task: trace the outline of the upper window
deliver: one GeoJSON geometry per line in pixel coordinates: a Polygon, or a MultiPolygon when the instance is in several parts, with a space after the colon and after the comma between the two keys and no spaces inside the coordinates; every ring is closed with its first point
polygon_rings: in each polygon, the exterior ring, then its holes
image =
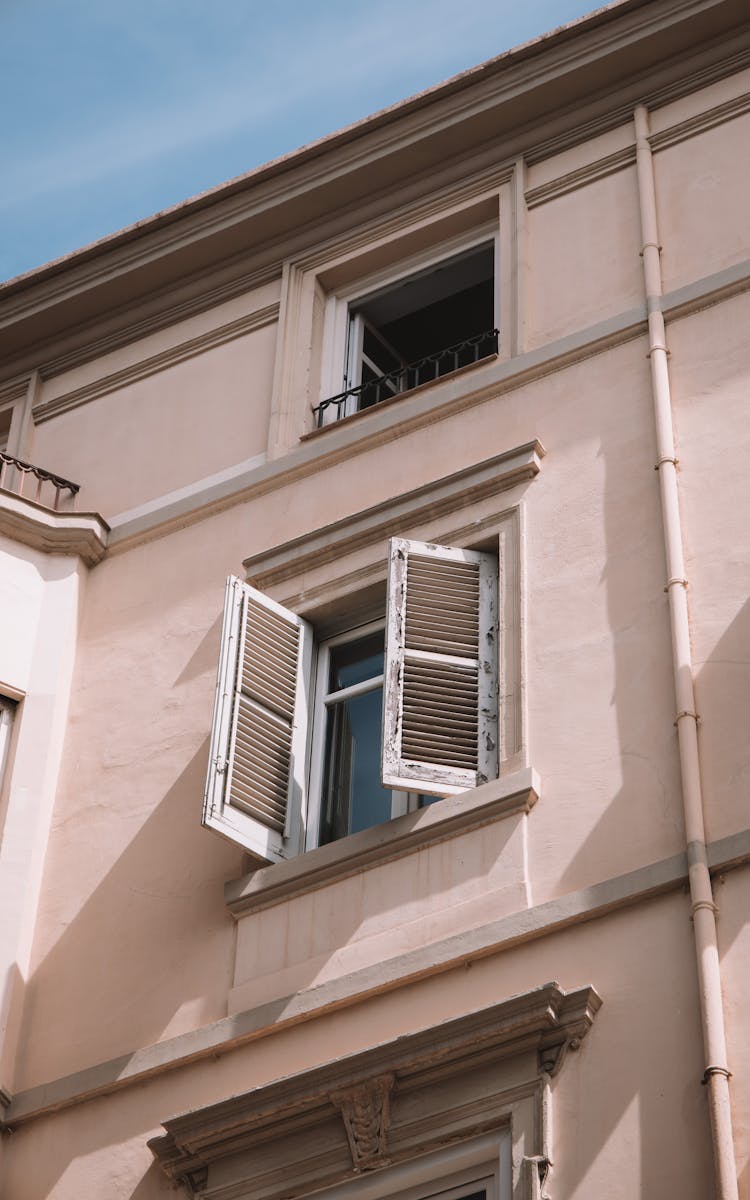
{"type": "Polygon", "coordinates": [[[323,400],[316,410],[318,426],[361,411],[496,353],[498,348],[495,273],[495,241],[485,242],[347,301],[345,313],[345,345],[339,391],[323,400]]]}
{"type": "Polygon", "coordinates": [[[497,559],[488,554],[392,539],[385,627],[364,627],[313,648],[313,631],[305,621],[237,579],[229,579],[203,821],[263,859],[277,860],[390,819],[424,803],[477,786],[497,774],[497,559]]]}

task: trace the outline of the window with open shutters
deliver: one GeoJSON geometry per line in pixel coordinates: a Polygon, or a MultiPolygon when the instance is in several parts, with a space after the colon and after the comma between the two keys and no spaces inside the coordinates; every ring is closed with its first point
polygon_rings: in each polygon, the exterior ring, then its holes
{"type": "Polygon", "coordinates": [[[400,539],[391,539],[384,642],[376,624],[321,646],[313,704],[313,634],[309,624],[237,578],[228,580],[203,822],[265,860],[277,861],[431,801],[476,787],[497,774],[498,709],[497,560],[493,555],[400,539]],[[311,776],[307,769],[309,741],[313,747],[311,776]]]}

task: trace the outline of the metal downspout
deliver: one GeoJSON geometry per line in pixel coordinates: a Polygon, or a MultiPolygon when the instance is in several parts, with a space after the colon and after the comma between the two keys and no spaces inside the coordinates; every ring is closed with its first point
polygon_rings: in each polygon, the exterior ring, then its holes
{"type": "Polygon", "coordinates": [[[678,735],[691,905],[695,942],[705,1062],[704,1082],[708,1092],[717,1200],[739,1200],[734,1151],[724,1021],[714,899],[707,859],[689,625],[688,605],[682,540],[665,329],[661,306],[662,288],[652,152],[649,141],[649,115],[645,106],[637,106],[634,115],[638,185],[643,245],[642,254],[648,314],[649,349],[656,430],[657,454],[665,549],[677,715],[675,723],[678,735]]]}

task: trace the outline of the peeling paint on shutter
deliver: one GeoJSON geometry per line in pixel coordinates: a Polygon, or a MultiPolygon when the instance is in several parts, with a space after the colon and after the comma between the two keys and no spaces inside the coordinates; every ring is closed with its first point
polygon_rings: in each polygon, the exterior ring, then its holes
{"type": "Polygon", "coordinates": [[[301,619],[233,576],[229,578],[227,589],[204,815],[204,822],[263,859],[277,860],[297,853],[301,847],[301,815],[304,778],[307,685],[309,678],[310,644],[309,627],[301,619]]]}
{"type": "Polygon", "coordinates": [[[434,795],[446,795],[472,788],[497,774],[497,661],[497,560],[490,555],[392,538],[389,569],[386,677],[383,737],[383,784],[434,795]]]}

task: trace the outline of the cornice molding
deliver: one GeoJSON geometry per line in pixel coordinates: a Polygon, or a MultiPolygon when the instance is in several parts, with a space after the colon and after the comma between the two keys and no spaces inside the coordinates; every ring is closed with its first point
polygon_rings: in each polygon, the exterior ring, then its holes
{"type": "MultiPolygon", "coordinates": [[[[533,208],[635,164],[636,159],[635,142],[613,153],[596,159],[570,172],[552,179],[525,192],[527,207],[533,208]]],[[[654,151],[662,150],[728,122],[750,111],[750,92],[739,95],[652,134],[649,140],[654,151]]],[[[527,161],[536,163],[541,160],[533,153],[527,161]]],[[[750,53],[743,56],[745,66],[750,65],[750,53]]],[[[590,129],[587,134],[593,136],[604,130],[590,129]]],[[[622,117],[632,121],[632,113],[624,113],[622,117]]]]}
{"type": "Polygon", "coordinates": [[[142,359],[126,367],[94,380],[90,383],[64,393],[38,405],[34,410],[35,424],[40,424],[49,419],[111,392],[148,377],[206,351],[220,346],[272,323],[278,319],[279,305],[274,303],[170,347],[157,354],[142,359]]]}
{"type": "MultiPolygon", "coordinates": [[[[592,920],[604,919],[610,914],[684,889],[687,878],[687,855],[681,853],[492,921],[466,935],[453,935],[440,942],[408,952],[386,966],[366,967],[342,979],[335,979],[152,1044],[15,1093],[10,1100],[2,1129],[13,1128],[43,1116],[139,1085],[164,1073],[241,1049],[254,1040],[336,1008],[346,1007],[368,996],[387,992],[472,961],[592,920]]],[[[712,876],[750,865],[750,828],[708,845],[708,860],[712,876]]]]}
{"type": "Polygon", "coordinates": [[[508,1125],[514,1101],[539,1091],[543,1076],[559,1069],[568,1048],[576,1049],[591,1028],[602,1001],[592,986],[566,992],[553,982],[501,1002],[256,1089],[230,1099],[163,1122],[165,1134],[147,1143],[168,1178],[207,1198],[257,1196],[269,1200],[300,1196],[369,1171],[508,1125]],[[221,1163],[218,1180],[213,1181],[211,1169],[221,1163]],[[513,1070],[504,1066],[515,1059],[513,1070]]]}
{"type": "Polygon", "coordinates": [[[26,395],[28,389],[30,373],[28,372],[18,377],[10,380],[0,385],[0,404],[12,402],[22,398],[26,395]]]}
{"type": "MultiPolygon", "coordinates": [[[[366,168],[371,176],[374,164],[385,157],[393,157],[436,135],[453,136],[451,154],[459,144],[458,128],[479,115],[486,122],[492,112],[532,91],[545,88],[619,53],[621,69],[636,47],[678,28],[690,37],[690,22],[713,6],[717,12],[717,35],[711,42],[683,47],[682,58],[643,63],[644,85],[638,99],[649,103],[653,97],[673,97],[695,89],[697,79],[718,78],[735,68],[719,60],[731,21],[736,25],[738,4],[731,0],[711,5],[708,0],[665,0],[660,4],[626,3],[609,10],[601,10],[582,22],[512,51],[480,67],[308,147],[124,231],[26,279],[11,282],[1,300],[4,321],[10,323],[147,264],[215,234],[222,234],[284,202],[297,202],[326,186],[340,186],[342,179],[366,168]],[[684,53],[692,53],[693,68],[684,65],[684,53]],[[653,80],[659,74],[668,81],[660,85],[653,80]]],[[[613,83],[614,97],[597,91],[591,100],[609,128],[631,104],[638,78],[624,75],[613,83]]],[[[548,105],[536,123],[537,135],[540,128],[557,124],[560,138],[580,139],[581,105],[572,96],[565,109],[548,105]],[[559,126],[564,112],[566,128],[559,126]]],[[[746,32],[734,33],[735,44],[746,32]]]]}
{"type": "MultiPolygon", "coordinates": [[[[160,299],[163,303],[160,308],[146,313],[136,321],[128,320],[118,329],[98,334],[94,327],[92,339],[75,348],[45,357],[42,349],[39,369],[43,379],[48,380],[78,366],[172,326],[262,287],[281,277],[281,263],[275,262],[249,272],[244,271],[230,280],[212,285],[208,279],[216,274],[215,268],[209,272],[203,271],[183,284],[181,290],[193,289],[195,293],[177,301],[170,301],[169,297],[174,294],[175,288],[162,289],[161,295],[152,295],[142,308],[153,308],[160,299]]],[[[124,309],[109,315],[110,324],[120,316],[127,318],[132,314],[132,305],[127,305],[124,309]]]]}
{"type": "Polygon", "coordinates": [[[285,543],[247,558],[243,563],[248,581],[262,589],[271,588],[310,569],[335,561],[360,548],[407,530],[418,523],[438,518],[462,508],[467,504],[504,491],[522,482],[532,480],[539,473],[545,452],[540,442],[534,440],[371,507],[353,516],[311,531],[285,543]]]}
{"type": "Polygon", "coordinates": [[[292,859],[259,869],[225,884],[225,902],[230,912],[238,918],[338,881],[503,818],[529,812],[539,798],[540,784],[536,772],[530,767],[487,783],[469,792],[443,800],[439,803],[302,854],[292,859]]]}
{"type": "Polygon", "coordinates": [[[90,567],[95,565],[105,556],[110,528],[99,514],[55,511],[4,490],[0,490],[0,534],[46,553],[79,556],[90,567]]]}
{"type": "Polygon", "coordinates": [[[525,192],[526,203],[529,208],[533,208],[602,178],[606,177],[635,163],[636,159],[635,145],[633,144],[578,168],[564,175],[555,178],[525,192]]]}
{"type": "MultiPolygon", "coordinates": [[[[652,134],[649,138],[650,145],[655,152],[677,144],[746,114],[750,111],[750,92],[745,92],[722,103],[705,110],[652,134]]],[[[750,65],[750,54],[747,65],[750,65]]]]}
{"type": "MultiPolygon", "coordinates": [[[[638,97],[638,101],[653,112],[700,90],[750,66],[750,48],[745,48],[716,62],[698,67],[668,85],[644,90],[638,97]]],[[[631,101],[617,105],[589,120],[581,122],[571,129],[556,132],[550,136],[533,143],[524,154],[525,160],[530,165],[534,165],[596,137],[609,132],[616,127],[632,122],[634,105],[631,101]]]]}

